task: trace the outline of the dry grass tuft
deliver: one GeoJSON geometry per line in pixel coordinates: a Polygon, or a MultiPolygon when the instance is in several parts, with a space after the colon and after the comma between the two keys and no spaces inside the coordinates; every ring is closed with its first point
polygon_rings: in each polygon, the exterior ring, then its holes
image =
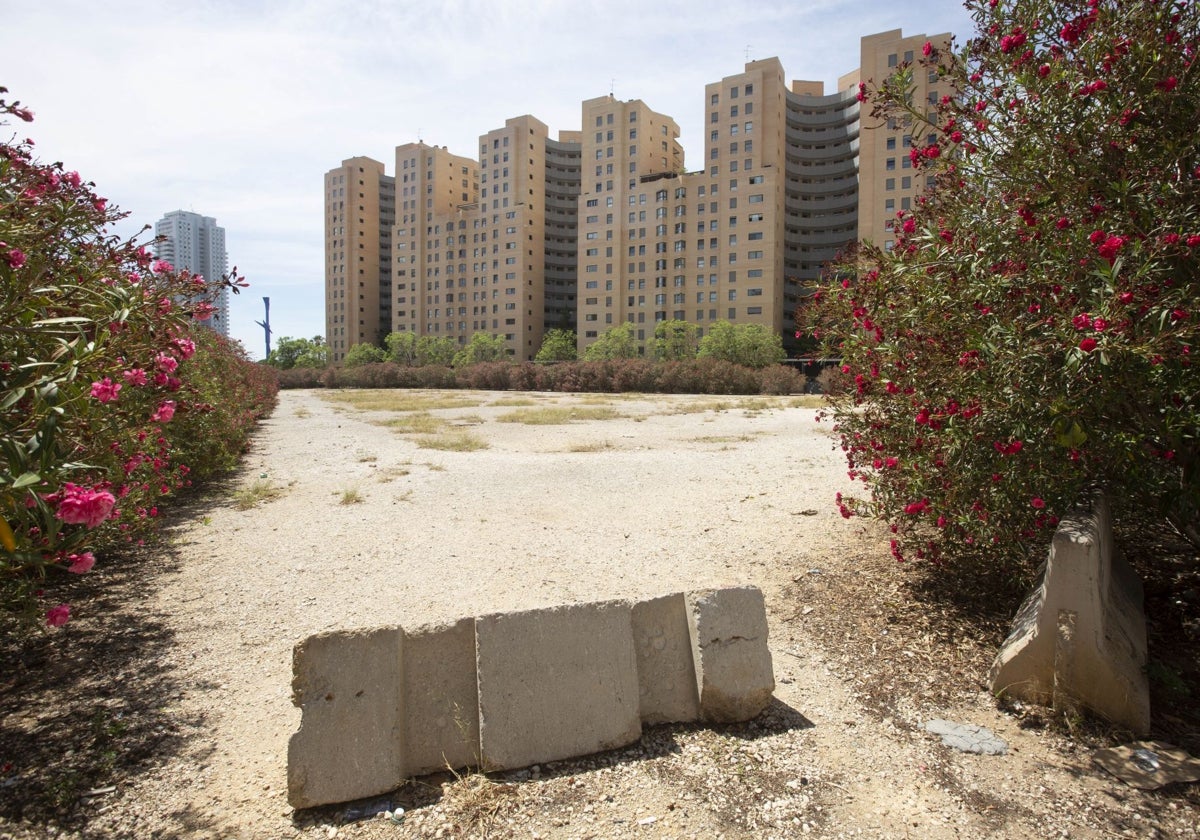
{"type": "Polygon", "coordinates": [[[422,435],[416,438],[416,443],[420,448],[444,451],[469,452],[488,448],[487,442],[477,436],[464,432],[447,432],[442,434],[430,435],[422,435]]]}
{"type": "Polygon", "coordinates": [[[623,416],[614,409],[606,406],[584,407],[558,406],[549,406],[541,408],[521,409],[497,417],[498,422],[520,423],[528,425],[561,425],[577,422],[618,419],[623,416]]]}

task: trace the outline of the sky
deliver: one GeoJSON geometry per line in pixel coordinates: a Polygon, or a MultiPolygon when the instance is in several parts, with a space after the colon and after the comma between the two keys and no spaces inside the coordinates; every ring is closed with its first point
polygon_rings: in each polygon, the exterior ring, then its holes
{"type": "Polygon", "coordinates": [[[742,71],[745,61],[777,56],[789,79],[820,80],[833,93],[837,78],[857,68],[860,37],[898,28],[906,35],[952,32],[961,44],[972,35],[972,22],[959,0],[759,0],[442,0],[201,0],[137,3],[130,0],[0,0],[0,85],[35,114],[34,123],[0,127],[0,131],[35,140],[38,158],[76,170],[129,216],[115,231],[129,238],[173,209],[213,216],[225,230],[229,261],[251,285],[231,301],[230,332],[255,359],[264,355],[263,297],[270,297],[273,339],[324,335],[323,174],[348,158],[363,155],[382,161],[393,174],[395,146],[419,140],[474,158],[479,136],[522,114],[532,114],[557,132],[580,129],[581,101],[611,93],[621,100],[637,99],[677,120],[689,170],[702,158],[705,84],[742,71]]]}

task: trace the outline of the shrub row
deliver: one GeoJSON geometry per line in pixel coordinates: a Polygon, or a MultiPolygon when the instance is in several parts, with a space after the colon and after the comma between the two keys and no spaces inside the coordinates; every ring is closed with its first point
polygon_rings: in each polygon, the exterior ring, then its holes
{"type": "Polygon", "coordinates": [[[353,367],[329,367],[322,371],[314,369],[292,369],[279,372],[279,383],[281,388],[458,388],[492,390],[520,390],[574,392],[608,392],[727,394],[793,394],[805,391],[805,377],[793,368],[781,365],[757,369],[736,365],[720,359],[706,358],[661,362],[638,358],[539,364],[528,362],[486,362],[458,368],[431,365],[415,367],[386,363],[365,364],[353,367]]]}

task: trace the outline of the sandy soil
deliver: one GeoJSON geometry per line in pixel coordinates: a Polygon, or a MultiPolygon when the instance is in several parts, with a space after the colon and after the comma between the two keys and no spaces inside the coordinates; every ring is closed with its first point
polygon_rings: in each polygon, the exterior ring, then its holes
{"type": "MultiPolygon", "coordinates": [[[[242,510],[231,496],[203,498],[170,530],[170,559],[138,574],[133,603],[124,602],[133,653],[92,682],[115,684],[100,705],[123,710],[123,695],[142,691],[153,700],[123,714],[144,753],[118,760],[111,785],[88,789],[69,817],[0,820],[0,836],[244,838],[575,837],[1196,837],[1200,811],[1196,790],[1138,793],[1092,765],[1087,744],[1071,740],[1031,710],[1000,708],[983,686],[983,674],[1005,627],[1001,612],[984,616],[977,634],[961,634],[962,618],[914,603],[910,586],[887,559],[885,534],[839,518],[831,500],[846,484],[843,461],[814,411],[790,399],[425,392],[427,414],[447,424],[432,437],[467,433],[487,446],[470,452],[422,448],[422,436],[383,424],[415,413],[337,405],[315,392],[285,391],[233,483],[245,499],[273,494],[242,510]],[[296,814],[286,804],[286,744],[300,717],[290,698],[291,646],[309,634],[333,628],[395,623],[410,625],[510,609],[748,583],[767,594],[778,701],[756,722],[740,727],[656,726],[634,748],[516,773],[427,777],[375,805],[407,808],[401,824],[332,807],[296,814]],[[1011,744],[1007,756],[993,757],[953,753],[921,728],[932,717],[984,725],[1011,744]],[[576,418],[552,426],[504,420],[557,407],[574,408],[576,418]]],[[[46,721],[32,710],[4,722],[34,731],[46,721]]],[[[98,631],[85,616],[73,630],[81,640],[98,631]]],[[[20,772],[0,792],[0,798],[20,791],[20,772]]],[[[121,626],[110,613],[102,632],[121,626]]]]}

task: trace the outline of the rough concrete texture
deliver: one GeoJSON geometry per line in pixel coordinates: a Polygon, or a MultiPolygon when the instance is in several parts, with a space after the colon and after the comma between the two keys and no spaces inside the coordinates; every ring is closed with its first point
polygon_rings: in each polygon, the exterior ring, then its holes
{"type": "Polygon", "coordinates": [[[297,809],[387,792],[403,784],[406,774],[402,753],[403,719],[402,696],[398,689],[402,681],[401,650],[402,630],[396,626],[375,629],[332,632],[312,636],[295,646],[293,653],[293,703],[302,709],[300,730],[291,737],[288,747],[288,802],[297,809]]]}
{"type": "Polygon", "coordinates": [[[632,630],[636,653],[639,690],[639,705],[642,722],[646,724],[695,721],[700,717],[699,699],[689,630],[688,609],[684,593],[679,593],[636,603],[632,609],[632,630]]]}
{"type": "Polygon", "coordinates": [[[693,657],[700,704],[701,719],[714,722],[734,722],[748,720],[763,710],[770,701],[775,686],[771,658],[767,643],[768,631],[763,594],[757,588],[748,586],[690,593],[686,595],[693,657]]]}
{"type": "Polygon", "coordinates": [[[939,735],[944,745],[963,752],[987,755],[1005,755],[1009,744],[985,727],[969,724],[962,724],[935,718],[927,722],[924,728],[930,732],[939,735]]]}
{"type": "Polygon", "coordinates": [[[493,769],[512,768],[615,748],[637,741],[641,733],[636,659],[632,632],[631,605],[627,602],[603,602],[480,617],[475,621],[480,723],[480,746],[484,768],[493,769]]]}
{"type": "Polygon", "coordinates": [[[582,604],[487,616],[406,631],[395,627],[324,633],[309,637],[294,648],[293,702],[302,709],[301,728],[290,740],[288,754],[289,801],[296,809],[362,798],[396,789],[410,776],[458,767],[513,768],[626,746],[640,738],[642,722],[747,721],[768,705],[774,687],[764,601],[759,589],[746,587],[669,595],[637,603],[619,601],[582,604]]]}
{"type": "Polygon", "coordinates": [[[1072,704],[1082,706],[1139,735],[1150,731],[1149,687],[1146,675],[1147,645],[1141,580],[1114,547],[1109,506],[1103,498],[1097,498],[1089,509],[1064,518],[1054,536],[1042,580],[1019,610],[1011,633],[993,663],[989,677],[993,691],[1037,703],[1072,704]]]}
{"type": "Polygon", "coordinates": [[[417,628],[406,632],[403,641],[403,706],[405,713],[403,755],[407,775],[421,775],[442,770],[479,764],[479,716],[475,658],[475,623],[473,618],[463,618],[451,624],[417,628]]]}

